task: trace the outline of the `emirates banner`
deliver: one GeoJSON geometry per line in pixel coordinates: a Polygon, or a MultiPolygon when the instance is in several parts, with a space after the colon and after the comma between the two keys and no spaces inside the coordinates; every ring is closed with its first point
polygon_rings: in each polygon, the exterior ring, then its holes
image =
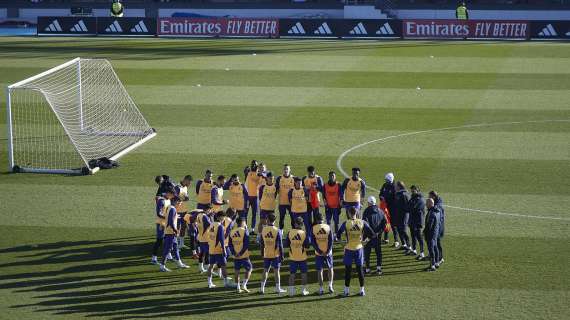
{"type": "Polygon", "coordinates": [[[278,19],[268,18],[269,19],[253,18],[159,18],[157,31],[159,36],[184,36],[207,37],[277,37],[279,34],[279,24],[278,19]]]}
{"type": "Polygon", "coordinates": [[[446,38],[450,39],[457,38],[486,39],[528,39],[530,36],[530,25],[529,21],[493,20],[453,20],[425,19],[419,20],[416,19],[412,20],[403,20],[403,36],[408,39],[421,38],[446,38]]]}

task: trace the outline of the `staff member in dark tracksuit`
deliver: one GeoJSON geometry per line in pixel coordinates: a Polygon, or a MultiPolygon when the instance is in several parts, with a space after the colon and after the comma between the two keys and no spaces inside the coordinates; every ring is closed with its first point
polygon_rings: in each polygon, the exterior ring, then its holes
{"type": "MultiPolygon", "coordinates": [[[[395,193],[394,174],[390,172],[385,175],[385,182],[380,189],[379,198],[384,198],[387,204],[388,212],[392,213],[394,209],[395,193]]],[[[392,226],[392,230],[394,238],[394,247],[399,247],[398,237],[398,233],[397,228],[393,227],[392,226]]],[[[388,233],[384,233],[384,243],[388,243],[388,233]]]]}
{"type": "Polygon", "coordinates": [[[433,190],[429,192],[429,197],[433,200],[436,207],[438,207],[440,214],[440,222],[439,235],[437,239],[437,243],[438,255],[437,260],[436,267],[440,268],[439,267],[444,261],[443,255],[442,240],[444,236],[445,224],[445,212],[442,198],[438,194],[437,192],[433,190]]]}
{"type": "Polygon", "coordinates": [[[410,212],[410,227],[412,242],[412,248],[409,254],[417,255],[417,260],[422,260],[425,258],[424,251],[424,245],[423,238],[421,234],[421,229],[422,229],[425,217],[425,207],[426,205],[425,200],[421,192],[419,187],[412,185],[410,189],[411,191],[411,197],[409,202],[410,212]],[[416,242],[419,243],[419,247],[420,251],[419,256],[416,250],[416,242]]]}
{"type": "Polygon", "coordinates": [[[440,215],[439,208],[434,205],[434,200],[430,198],[426,201],[427,212],[425,228],[424,229],[424,234],[428,249],[430,261],[430,265],[425,271],[436,271],[436,266],[438,253],[437,250],[437,239],[439,235],[439,227],[440,215]]]}
{"type": "Polygon", "coordinates": [[[377,206],[377,202],[375,196],[370,196],[368,199],[368,206],[365,210],[363,216],[363,220],[367,222],[372,230],[377,236],[370,239],[365,245],[364,249],[366,269],[365,268],[365,273],[370,273],[370,257],[372,249],[375,250],[377,261],[377,266],[376,270],[378,275],[382,275],[382,254],[380,241],[381,241],[380,237],[386,226],[387,220],[382,210],[377,206]]]}
{"type": "Polygon", "coordinates": [[[396,181],[396,191],[395,196],[394,209],[391,214],[392,220],[392,224],[396,226],[402,246],[400,247],[405,251],[406,255],[410,249],[409,238],[407,234],[407,228],[409,221],[409,195],[406,189],[405,184],[401,181],[396,181]]]}

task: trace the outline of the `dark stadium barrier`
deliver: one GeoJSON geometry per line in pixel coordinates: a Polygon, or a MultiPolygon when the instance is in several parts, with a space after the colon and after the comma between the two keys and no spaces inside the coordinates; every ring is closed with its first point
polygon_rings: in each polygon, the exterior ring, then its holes
{"type": "Polygon", "coordinates": [[[158,19],[158,27],[157,32],[158,36],[169,36],[206,37],[279,37],[279,20],[272,18],[178,18],[168,17],[158,19]]]}
{"type": "Polygon", "coordinates": [[[547,40],[552,40],[561,39],[570,40],[570,21],[531,21],[530,39],[547,40]]]}
{"type": "Polygon", "coordinates": [[[393,38],[416,39],[502,39],[535,40],[570,40],[570,21],[522,21],[500,20],[475,20],[461,21],[457,20],[429,19],[390,20],[372,19],[310,19],[236,18],[155,18],[68,17],[38,17],[37,35],[96,36],[177,36],[216,37],[247,37],[350,38],[393,38]]]}
{"type": "Polygon", "coordinates": [[[38,17],[37,32],[38,35],[73,35],[78,36],[93,35],[97,35],[97,22],[95,17],[38,17]]]}
{"type": "Polygon", "coordinates": [[[302,37],[325,38],[402,38],[401,20],[353,19],[279,19],[280,31],[280,37],[302,37]]]}
{"type": "Polygon", "coordinates": [[[408,19],[410,20],[403,20],[402,30],[404,39],[437,39],[441,38],[446,39],[460,39],[464,38],[473,39],[517,39],[522,40],[529,39],[530,33],[530,25],[529,21],[493,20],[456,20],[452,19],[448,20],[434,19],[408,19]]]}
{"type": "Polygon", "coordinates": [[[97,35],[114,36],[155,36],[157,33],[157,26],[156,19],[150,18],[122,18],[102,17],[97,19],[97,35]]]}

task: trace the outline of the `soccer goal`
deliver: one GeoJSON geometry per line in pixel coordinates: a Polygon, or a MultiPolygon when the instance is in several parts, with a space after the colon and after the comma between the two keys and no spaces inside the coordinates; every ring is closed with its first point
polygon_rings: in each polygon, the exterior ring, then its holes
{"type": "Polygon", "coordinates": [[[11,85],[7,89],[8,158],[11,171],[16,172],[87,174],[96,172],[99,168],[90,166],[88,162],[104,157],[115,160],[147,141],[156,135],[129,95],[114,71],[109,61],[104,59],[87,59],[77,58],[32,77],[11,85]]]}

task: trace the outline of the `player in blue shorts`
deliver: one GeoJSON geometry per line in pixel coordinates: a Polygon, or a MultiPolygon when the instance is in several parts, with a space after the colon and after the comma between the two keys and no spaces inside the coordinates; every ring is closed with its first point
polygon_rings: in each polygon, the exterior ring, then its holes
{"type": "Polygon", "coordinates": [[[337,238],[341,238],[344,233],[346,236],[347,243],[345,247],[343,260],[345,267],[345,279],[344,296],[349,296],[352,267],[353,262],[356,266],[360,285],[360,296],[365,296],[364,285],[364,272],[363,267],[364,263],[363,244],[363,238],[367,237],[371,239],[377,237],[366,221],[356,218],[356,207],[349,207],[347,210],[347,218],[349,219],[342,224],[337,234],[337,238]]]}
{"type": "Polygon", "coordinates": [[[235,222],[235,227],[230,231],[229,246],[234,259],[235,279],[237,286],[237,292],[240,293],[245,292],[249,293],[247,286],[247,284],[251,276],[252,270],[252,264],[249,257],[250,256],[249,247],[249,232],[246,223],[246,219],[243,217],[238,217],[235,222]],[[240,269],[245,269],[243,284],[240,281],[240,269]]]}
{"type": "Polygon", "coordinates": [[[212,288],[217,287],[213,284],[212,277],[214,265],[219,268],[223,278],[225,287],[234,287],[227,275],[226,262],[227,260],[224,237],[225,236],[224,227],[221,222],[224,216],[224,211],[220,211],[215,214],[214,221],[209,227],[207,233],[208,244],[210,259],[210,265],[208,269],[208,288],[212,288]]]}
{"type": "Polygon", "coordinates": [[[310,247],[310,242],[306,232],[303,230],[304,220],[300,217],[296,217],[293,223],[293,229],[289,231],[284,244],[285,247],[289,247],[290,270],[289,285],[289,295],[294,296],[296,291],[295,286],[295,279],[297,270],[301,271],[302,287],[301,293],[304,297],[310,293],[306,288],[308,267],[307,266],[307,251],[306,249],[310,247]]]}
{"type": "Polygon", "coordinates": [[[316,222],[312,230],[312,244],[315,250],[317,276],[320,288],[318,294],[322,295],[324,294],[323,283],[323,270],[326,268],[329,272],[329,293],[334,293],[333,284],[334,277],[333,266],[333,257],[332,253],[333,245],[333,239],[334,237],[330,225],[324,222],[322,214],[318,213],[316,216],[316,222]]]}
{"type": "Polygon", "coordinates": [[[287,292],[281,288],[280,281],[280,269],[283,258],[283,250],[282,231],[275,226],[276,215],[273,213],[268,214],[268,225],[264,226],[261,233],[260,243],[263,254],[264,262],[264,269],[261,282],[260,294],[265,294],[265,287],[268,276],[269,270],[272,266],[274,268],[274,272],[276,285],[276,293],[281,294],[287,292]]]}
{"type": "MultiPolygon", "coordinates": [[[[178,246],[176,240],[179,233],[178,225],[177,221],[179,216],[177,210],[180,204],[180,198],[176,197],[171,198],[171,204],[169,204],[166,210],[166,219],[164,243],[162,259],[160,265],[160,272],[171,272],[166,266],[167,257],[172,251],[174,254],[174,258],[179,268],[188,268],[188,266],[183,263],[180,257],[179,252],[178,246]]],[[[172,194],[175,192],[172,190],[168,190],[166,194],[172,194]]]]}

